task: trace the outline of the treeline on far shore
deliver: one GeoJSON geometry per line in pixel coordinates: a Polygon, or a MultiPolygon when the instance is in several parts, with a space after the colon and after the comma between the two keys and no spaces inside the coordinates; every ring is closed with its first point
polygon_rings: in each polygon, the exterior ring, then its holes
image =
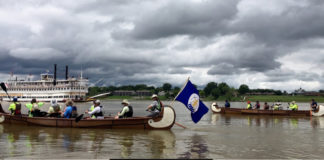
{"type": "MultiPolygon", "coordinates": [[[[307,92],[301,89],[297,90],[293,93],[289,93],[285,91],[269,89],[250,89],[248,85],[243,84],[237,89],[228,85],[227,83],[223,82],[219,83],[213,82],[209,82],[204,88],[199,90],[200,97],[204,100],[210,101],[214,100],[221,101],[225,100],[234,101],[244,101],[248,100],[255,101],[276,101],[278,100],[288,102],[293,100],[299,102],[307,102],[312,98],[316,99],[320,102],[324,102],[324,90],[320,90],[316,92],[307,92]],[[309,94],[302,94],[307,93],[309,94]]],[[[100,87],[96,86],[92,87],[89,87],[89,91],[88,96],[89,97],[102,93],[111,92],[112,94],[110,97],[116,99],[128,97],[128,98],[132,99],[133,96],[118,96],[113,94],[116,91],[135,91],[133,92],[142,91],[146,91],[152,93],[157,94],[163,99],[169,100],[174,98],[177,95],[181,88],[176,86],[173,86],[169,83],[165,83],[159,87],[149,86],[142,84],[133,85],[100,87]]],[[[143,99],[149,99],[149,95],[145,95],[143,99]]]]}

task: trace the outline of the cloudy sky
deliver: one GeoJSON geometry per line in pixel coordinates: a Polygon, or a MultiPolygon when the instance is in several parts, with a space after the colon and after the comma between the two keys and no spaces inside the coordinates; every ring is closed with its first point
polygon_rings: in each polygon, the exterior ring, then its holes
{"type": "Polygon", "coordinates": [[[31,74],[35,77],[47,70],[53,70],[53,64],[58,63],[59,75],[63,77],[66,63],[70,66],[72,75],[79,75],[81,68],[92,84],[103,85],[123,85],[144,83],[150,85],[160,86],[167,81],[175,86],[182,86],[189,75],[193,83],[202,86],[212,81],[219,82],[225,82],[236,88],[241,84],[246,84],[253,88],[270,88],[291,91],[300,87],[310,90],[324,89],[324,1],[320,0],[178,0],[68,0],[54,0],[50,1],[38,0],[0,0],[0,81],[8,80],[10,71],[21,77],[31,74]]]}

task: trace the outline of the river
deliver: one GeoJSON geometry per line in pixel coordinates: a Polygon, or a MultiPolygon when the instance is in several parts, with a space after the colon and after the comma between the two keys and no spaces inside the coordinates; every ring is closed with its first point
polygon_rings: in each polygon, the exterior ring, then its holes
{"type": "MultiPolygon", "coordinates": [[[[257,158],[276,159],[294,158],[299,159],[322,159],[324,156],[324,117],[295,117],[273,116],[226,115],[215,114],[208,112],[199,123],[195,124],[191,121],[190,113],[183,104],[177,102],[173,105],[177,113],[176,121],[188,128],[184,129],[175,125],[171,130],[126,130],[98,129],[58,128],[16,125],[0,124],[0,159],[7,158],[15,158],[34,159],[38,158],[55,159],[67,159],[120,158],[211,158],[216,159],[220,158],[233,159],[257,158]]],[[[121,109],[120,101],[104,101],[105,115],[113,115],[121,109]]],[[[134,109],[135,116],[146,115],[145,108],[151,101],[130,101],[134,109]]],[[[86,110],[92,103],[77,103],[79,112],[86,110]]],[[[240,108],[244,107],[246,104],[240,102],[236,102],[231,105],[240,108]]],[[[298,103],[301,109],[308,109],[309,103],[298,103]]],[[[3,109],[8,109],[8,103],[2,102],[3,109]]],[[[45,104],[42,110],[47,111],[49,104],[45,104]]],[[[24,107],[23,114],[28,111],[24,107]]],[[[209,106],[211,102],[204,102],[209,106]]],[[[170,104],[170,102],[165,102],[165,104],[170,104]]],[[[218,102],[222,105],[224,102],[218,102]]]]}

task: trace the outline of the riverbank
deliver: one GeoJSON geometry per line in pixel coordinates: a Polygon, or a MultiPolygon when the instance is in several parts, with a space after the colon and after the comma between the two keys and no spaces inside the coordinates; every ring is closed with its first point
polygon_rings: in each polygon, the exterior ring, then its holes
{"type": "MultiPolygon", "coordinates": [[[[289,102],[293,101],[300,102],[310,102],[312,98],[313,99],[320,103],[324,103],[324,97],[322,96],[299,96],[281,95],[251,95],[253,96],[248,96],[231,97],[230,101],[234,102],[247,101],[249,101],[248,100],[253,102],[257,101],[266,102],[275,102],[279,100],[282,102],[289,102]]],[[[149,96],[140,96],[142,97],[136,96],[107,96],[109,97],[99,98],[102,100],[121,100],[125,99],[132,100],[151,100],[151,97],[149,96]]],[[[215,98],[209,97],[202,98],[203,101],[225,101],[226,99],[226,97],[222,97],[222,96],[217,99],[218,100],[213,99],[215,98]]],[[[159,96],[161,100],[173,100],[173,98],[167,98],[164,96],[159,96]]]]}

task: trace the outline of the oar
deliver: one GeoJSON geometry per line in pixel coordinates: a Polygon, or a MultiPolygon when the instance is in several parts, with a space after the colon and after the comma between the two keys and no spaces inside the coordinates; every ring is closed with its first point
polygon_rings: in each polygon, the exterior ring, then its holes
{"type": "Polygon", "coordinates": [[[183,128],[184,129],[188,128],[184,126],[176,122],[175,121],[176,126],[177,124],[178,126],[183,128]]]}
{"type": "Polygon", "coordinates": [[[82,114],[76,118],[75,120],[76,124],[78,122],[83,118],[84,114],[82,114]]]}
{"type": "Polygon", "coordinates": [[[7,95],[10,101],[10,99],[11,99],[8,93],[7,94],[7,89],[6,85],[2,82],[1,81],[0,85],[3,90],[4,90],[7,95]]]}

